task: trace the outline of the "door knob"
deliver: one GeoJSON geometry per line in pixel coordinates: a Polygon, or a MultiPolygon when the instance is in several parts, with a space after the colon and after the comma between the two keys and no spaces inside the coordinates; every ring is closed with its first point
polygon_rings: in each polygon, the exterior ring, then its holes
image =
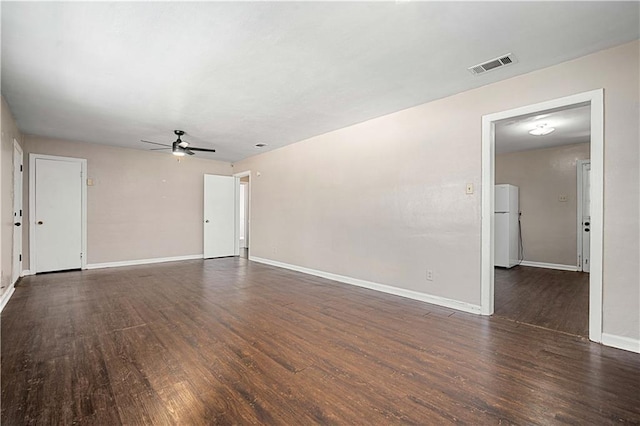
{"type": "Polygon", "coordinates": [[[587,228],[583,231],[588,232],[590,232],[590,230],[591,229],[587,228]]]}
{"type": "Polygon", "coordinates": [[[14,223],[15,226],[21,226],[21,223],[19,222],[14,223]]]}
{"type": "Polygon", "coordinates": [[[585,222],[584,224],[585,226],[589,226],[590,224],[590,222],[585,222]]]}
{"type": "Polygon", "coordinates": [[[42,225],[43,223],[43,221],[38,221],[37,223],[38,225],[42,225]]]}
{"type": "Polygon", "coordinates": [[[205,220],[205,223],[209,223],[209,220],[205,220]]]}

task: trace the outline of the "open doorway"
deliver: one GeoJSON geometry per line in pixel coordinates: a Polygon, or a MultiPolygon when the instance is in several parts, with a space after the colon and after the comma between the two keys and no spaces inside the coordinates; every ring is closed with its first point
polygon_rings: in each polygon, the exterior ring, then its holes
{"type": "Polygon", "coordinates": [[[22,230],[25,225],[23,218],[23,204],[22,200],[23,192],[23,151],[15,138],[13,141],[14,152],[13,157],[13,222],[14,226],[13,231],[12,273],[12,284],[15,284],[22,272],[22,230]]]}
{"type": "MultiPolygon", "coordinates": [[[[543,119],[545,114],[582,107],[588,107],[590,128],[589,143],[590,178],[589,263],[589,275],[581,275],[588,280],[588,333],[590,340],[600,342],[602,338],[602,251],[603,217],[603,92],[601,89],[484,116],[482,122],[482,222],[481,305],[482,313],[486,315],[494,314],[496,281],[500,278],[501,270],[495,271],[495,256],[496,242],[495,229],[496,223],[495,200],[497,136],[498,125],[531,116],[536,128],[543,123],[536,121],[543,119]]],[[[568,263],[571,271],[547,268],[536,268],[548,274],[571,274],[578,270],[577,251],[573,260],[568,263]]],[[[556,203],[569,203],[569,194],[559,193],[555,187],[552,193],[556,203]]],[[[523,233],[524,255],[519,254],[518,262],[522,267],[527,257],[527,245],[531,250],[533,245],[527,243],[527,236],[523,233]]],[[[538,261],[538,265],[529,265],[530,270],[540,266],[548,262],[538,261]]],[[[541,281],[550,283],[555,280],[547,276],[541,281]]],[[[541,311],[539,307],[533,310],[533,316],[541,311]]],[[[577,249],[576,238],[570,243],[577,249]]],[[[539,128],[543,134],[549,129],[539,128]]],[[[522,221],[528,212],[523,212],[522,221]]],[[[574,177],[578,170],[573,169],[574,177]]]]}
{"type": "Polygon", "coordinates": [[[239,256],[242,258],[249,259],[250,231],[250,180],[251,176],[250,172],[244,172],[233,175],[239,180],[239,188],[237,201],[238,203],[237,213],[238,233],[238,238],[239,256]]]}
{"type": "Polygon", "coordinates": [[[583,238],[584,223],[589,223],[588,171],[581,183],[587,184],[586,190],[578,185],[578,174],[590,164],[590,104],[586,103],[532,113],[495,122],[495,221],[494,225],[495,309],[493,314],[513,320],[588,338],[589,294],[589,237],[583,238]]]}

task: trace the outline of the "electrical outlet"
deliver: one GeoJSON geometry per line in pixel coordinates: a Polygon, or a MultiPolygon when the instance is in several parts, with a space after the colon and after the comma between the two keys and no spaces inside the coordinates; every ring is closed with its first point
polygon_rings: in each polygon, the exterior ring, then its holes
{"type": "Polygon", "coordinates": [[[433,270],[427,269],[426,274],[426,279],[429,281],[433,281],[433,270]]]}
{"type": "Polygon", "coordinates": [[[558,198],[559,201],[562,202],[567,202],[568,200],[568,195],[564,194],[560,194],[558,198]]]}

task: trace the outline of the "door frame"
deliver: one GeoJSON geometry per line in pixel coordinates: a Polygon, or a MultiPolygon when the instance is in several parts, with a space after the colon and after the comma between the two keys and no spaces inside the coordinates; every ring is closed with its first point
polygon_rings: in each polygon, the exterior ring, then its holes
{"type": "MultiPolygon", "coordinates": [[[[244,171],[231,175],[236,178],[237,192],[236,190],[237,197],[239,197],[239,190],[240,178],[244,177],[248,177],[248,203],[247,210],[248,232],[249,237],[251,238],[252,233],[251,229],[252,225],[251,214],[251,207],[252,185],[252,175],[251,170],[244,171]]],[[[237,246],[238,247],[236,255],[239,256],[239,220],[236,226],[237,246]]],[[[236,201],[236,207],[239,203],[239,198],[236,201]]],[[[249,252],[250,254],[250,247],[249,252]]]]}
{"type": "Polygon", "coordinates": [[[81,174],[80,178],[81,192],[81,269],[87,269],[87,187],[86,183],[87,169],[87,160],[79,158],[47,155],[30,153],[29,156],[29,252],[30,256],[29,263],[29,270],[35,274],[36,246],[34,231],[36,218],[34,205],[35,207],[35,164],[37,159],[72,162],[80,163],[81,167],[81,174]]]}
{"type": "Polygon", "coordinates": [[[591,163],[590,159],[588,160],[577,160],[576,166],[577,184],[577,207],[576,211],[577,223],[577,263],[578,271],[583,271],[583,262],[582,257],[583,245],[582,247],[583,239],[583,228],[582,224],[583,212],[583,205],[584,185],[583,180],[584,166],[591,163]]]}
{"type": "Polygon", "coordinates": [[[494,245],[493,230],[495,218],[493,210],[495,177],[495,122],[506,119],[550,109],[574,106],[578,104],[590,104],[591,124],[590,157],[591,165],[591,245],[590,251],[591,267],[589,282],[589,339],[596,342],[602,342],[602,289],[603,239],[603,194],[604,182],[603,178],[604,156],[604,93],[603,88],[560,98],[482,116],[482,151],[481,174],[482,178],[481,225],[481,315],[492,315],[494,311],[494,245]]]}
{"type": "Polygon", "coordinates": [[[13,138],[13,200],[13,204],[12,208],[14,212],[13,224],[16,222],[16,207],[20,210],[20,217],[21,227],[16,230],[15,224],[12,228],[12,274],[11,279],[13,285],[22,274],[23,268],[22,252],[23,246],[23,228],[25,227],[24,214],[23,186],[24,182],[23,177],[23,167],[24,160],[23,155],[23,151],[17,140],[13,138]],[[16,155],[19,155],[21,159],[20,163],[21,169],[17,170],[17,165],[15,161],[16,155]],[[16,202],[17,198],[16,194],[20,194],[20,205],[16,206],[16,202]],[[19,246],[16,251],[16,238],[19,238],[19,246]],[[16,257],[18,257],[19,261],[15,261],[16,257]],[[17,271],[15,267],[17,263],[17,271]]]}

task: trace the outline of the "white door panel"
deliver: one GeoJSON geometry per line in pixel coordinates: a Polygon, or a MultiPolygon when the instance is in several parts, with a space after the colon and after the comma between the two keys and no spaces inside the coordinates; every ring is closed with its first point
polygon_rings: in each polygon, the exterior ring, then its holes
{"type": "Polygon", "coordinates": [[[234,177],[213,175],[204,175],[204,258],[234,256],[238,250],[237,225],[237,205],[238,179],[234,177]]]}
{"type": "Polygon", "coordinates": [[[34,222],[31,229],[34,234],[35,249],[34,253],[35,257],[32,261],[35,272],[43,272],[82,268],[82,164],[78,161],[64,161],[36,158],[35,163],[35,189],[34,222]]]}

